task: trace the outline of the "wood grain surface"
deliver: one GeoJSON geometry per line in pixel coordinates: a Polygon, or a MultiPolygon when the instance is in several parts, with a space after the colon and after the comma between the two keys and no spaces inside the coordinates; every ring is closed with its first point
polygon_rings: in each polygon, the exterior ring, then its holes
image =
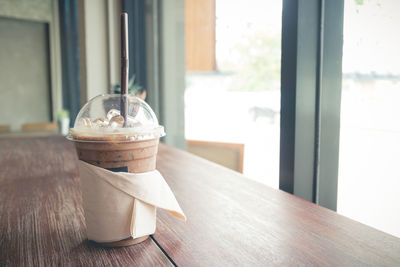
{"type": "Polygon", "coordinates": [[[98,247],[86,240],[86,236],[77,169],[77,157],[72,143],[59,136],[52,137],[0,138],[0,266],[169,266],[175,264],[179,266],[400,266],[400,239],[371,228],[284,192],[272,189],[248,179],[237,173],[188,153],[160,144],[157,169],[163,174],[188,218],[186,223],[172,217],[162,210],[158,211],[157,230],[153,237],[140,244],[131,247],[107,249],[98,247]]]}
{"type": "Polygon", "coordinates": [[[0,266],[171,266],[170,262],[151,238],[140,244],[131,247],[108,249],[97,247],[86,239],[85,226],[77,166],[77,157],[73,144],[60,136],[34,138],[0,138],[0,266]]]}
{"type": "Polygon", "coordinates": [[[336,213],[281,191],[275,190],[245,178],[239,174],[190,154],[160,144],[157,168],[166,179],[188,219],[186,223],[176,220],[163,211],[158,212],[157,230],[154,237],[169,256],[178,266],[360,266],[400,266],[400,239],[371,228],[342,216],[336,213]]]}

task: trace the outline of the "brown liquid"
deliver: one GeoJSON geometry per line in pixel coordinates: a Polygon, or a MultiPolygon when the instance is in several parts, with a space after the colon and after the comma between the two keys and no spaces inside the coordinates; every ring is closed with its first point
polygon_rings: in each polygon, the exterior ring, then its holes
{"type": "Polygon", "coordinates": [[[78,154],[79,159],[93,165],[115,171],[125,171],[135,173],[141,173],[155,170],[156,166],[156,157],[158,149],[159,138],[148,140],[121,142],[111,140],[106,142],[86,142],[90,140],[82,138],[82,141],[78,140],[75,140],[75,144],[78,154]]]}

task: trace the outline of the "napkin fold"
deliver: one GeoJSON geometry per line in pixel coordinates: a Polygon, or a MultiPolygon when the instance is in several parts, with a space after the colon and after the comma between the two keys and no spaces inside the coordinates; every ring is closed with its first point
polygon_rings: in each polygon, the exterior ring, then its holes
{"type": "Polygon", "coordinates": [[[121,240],[130,237],[136,238],[154,233],[156,228],[156,207],[167,210],[172,215],[178,218],[186,221],[186,218],[175,197],[168,185],[160,173],[156,170],[150,172],[142,173],[113,172],[87,163],[79,160],[79,169],[81,181],[82,196],[86,222],[88,239],[98,242],[111,242],[121,240]]]}

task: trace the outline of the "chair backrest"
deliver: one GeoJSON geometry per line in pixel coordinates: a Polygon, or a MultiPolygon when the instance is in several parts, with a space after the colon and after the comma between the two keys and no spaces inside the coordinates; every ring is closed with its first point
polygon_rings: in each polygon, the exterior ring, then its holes
{"type": "Polygon", "coordinates": [[[30,131],[58,131],[58,126],[56,122],[49,122],[47,123],[31,123],[23,124],[21,129],[25,132],[30,131]]]}
{"type": "Polygon", "coordinates": [[[217,142],[213,142],[193,140],[186,140],[187,146],[187,151],[194,154],[216,163],[224,166],[233,170],[243,173],[244,144],[230,143],[217,142]]]}
{"type": "Polygon", "coordinates": [[[7,133],[11,132],[11,125],[0,125],[0,133],[7,133]]]}

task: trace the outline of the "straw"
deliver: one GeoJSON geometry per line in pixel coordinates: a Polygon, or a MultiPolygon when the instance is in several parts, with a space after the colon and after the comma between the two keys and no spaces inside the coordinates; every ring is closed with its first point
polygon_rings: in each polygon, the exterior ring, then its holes
{"type": "Polygon", "coordinates": [[[121,100],[120,104],[121,108],[121,114],[124,119],[124,127],[126,127],[127,123],[128,101],[127,102],[128,88],[129,69],[128,48],[128,14],[124,11],[121,15],[121,100]]]}

